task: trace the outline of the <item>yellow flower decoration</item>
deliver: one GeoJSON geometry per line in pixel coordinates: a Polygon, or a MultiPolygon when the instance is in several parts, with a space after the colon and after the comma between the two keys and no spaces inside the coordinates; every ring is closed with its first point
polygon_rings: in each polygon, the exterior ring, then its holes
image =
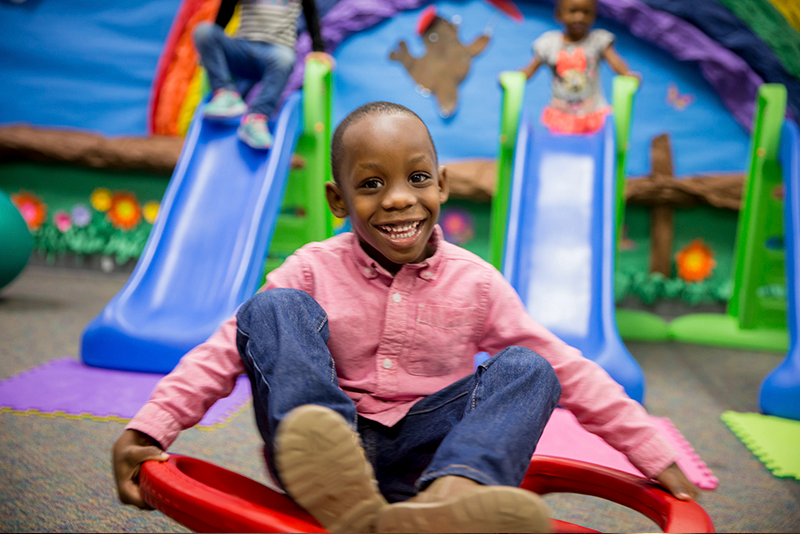
{"type": "Polygon", "coordinates": [[[143,217],[148,223],[153,224],[157,216],[160,206],[159,202],[155,201],[148,201],[143,207],[143,217]]]}
{"type": "Polygon", "coordinates": [[[106,188],[101,187],[95,189],[90,196],[90,202],[93,208],[100,212],[107,212],[111,207],[113,198],[111,192],[106,188]]]}

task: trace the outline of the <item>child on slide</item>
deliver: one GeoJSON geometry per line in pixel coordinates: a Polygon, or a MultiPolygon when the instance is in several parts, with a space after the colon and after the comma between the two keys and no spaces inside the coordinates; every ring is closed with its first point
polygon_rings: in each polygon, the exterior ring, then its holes
{"type": "Polygon", "coordinates": [[[436,150],[426,126],[411,110],[393,103],[373,102],[356,109],[339,124],[332,139],[333,181],[325,185],[329,207],[337,217],[349,217],[354,231],[302,247],[269,275],[264,289],[247,302],[207,341],[186,354],[175,369],[163,379],[112,448],[120,501],[145,508],[136,476],[142,461],[163,459],[179,432],[196,424],[215,401],[231,393],[237,376],[246,372],[252,386],[256,422],[264,442],[268,469],[277,483],[328,530],[339,532],[532,532],[549,530],[547,511],[538,495],[519,488],[545,425],[557,403],[569,409],[584,426],[624,453],[640,471],[657,480],[680,499],[692,499],[699,492],[675,463],[676,455],[639,403],[629,398],[603,369],[532,320],[514,290],[492,266],[470,252],[444,241],[437,220],[449,190],[446,168],[438,166],[436,150]],[[473,370],[473,355],[481,350],[493,356],[473,370]]]}
{"type": "Polygon", "coordinates": [[[534,55],[531,61],[522,71],[529,80],[542,64],[547,65],[552,70],[552,100],[542,113],[541,122],[552,131],[574,134],[594,132],[603,126],[606,116],[611,110],[601,91],[599,76],[600,60],[605,59],[613,70],[619,75],[636,75],[629,71],[628,66],[613,47],[614,34],[602,29],[590,29],[596,17],[596,0],[557,0],[554,17],[564,26],[564,30],[547,31],[533,42],[534,55]]]}
{"type": "Polygon", "coordinates": [[[307,56],[332,64],[332,58],[325,53],[314,0],[284,0],[267,2],[256,0],[222,0],[215,23],[200,23],[194,31],[194,42],[207,73],[213,96],[204,110],[204,115],[212,119],[226,119],[242,116],[237,134],[242,141],[256,149],[268,149],[274,142],[268,126],[268,120],[277,106],[282,92],[295,65],[298,16],[303,12],[312,42],[312,52],[307,56]],[[241,4],[240,25],[235,36],[226,35],[224,28],[231,18],[237,4],[241,4]],[[262,86],[249,105],[242,98],[258,81],[262,86]]]}

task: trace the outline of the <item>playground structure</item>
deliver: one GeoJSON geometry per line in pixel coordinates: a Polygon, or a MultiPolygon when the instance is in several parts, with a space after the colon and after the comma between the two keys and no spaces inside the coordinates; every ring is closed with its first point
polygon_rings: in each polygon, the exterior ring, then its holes
{"type": "Polygon", "coordinates": [[[800,332],[800,316],[797,308],[800,301],[800,288],[797,283],[800,279],[800,248],[797,241],[800,236],[800,137],[796,123],[785,121],[782,132],[780,159],[784,180],[784,227],[786,290],[787,301],[786,322],[789,333],[789,350],[781,364],[766,377],[762,383],[759,394],[759,404],[763,412],[767,414],[791,419],[800,420],[800,348],[798,344],[798,332],[800,332]]]}
{"type": "Polygon", "coordinates": [[[623,387],[631,398],[643,403],[645,391],[645,377],[640,367],[622,342],[616,326],[613,286],[620,192],[619,182],[623,180],[630,112],[638,81],[630,77],[616,77],[613,86],[615,111],[600,131],[586,135],[554,134],[534,125],[527,115],[521,112],[525,81],[523,73],[507,72],[500,77],[504,90],[497,188],[492,207],[492,261],[518,293],[528,311],[537,321],[605,369],[623,387]]]}
{"type": "Polygon", "coordinates": [[[236,123],[205,120],[199,105],[162,205],[162,213],[157,219],[139,262],[126,285],[87,326],[82,336],[81,359],[89,365],[114,369],[168,373],[185,353],[208,338],[243,302],[253,295],[263,280],[264,262],[275,227],[281,227],[284,238],[274,245],[290,252],[305,241],[332,236],[332,220],[325,215],[323,182],[329,174],[330,90],[330,67],[320,62],[310,61],[306,71],[307,89],[302,100],[299,91],[286,100],[274,125],[275,143],[270,151],[256,151],[239,143],[235,135],[236,123]],[[304,164],[287,197],[303,212],[279,216],[295,147],[304,164]]]}
{"type": "Polygon", "coordinates": [[[786,151],[792,152],[790,139],[782,134],[786,105],[786,90],[783,86],[766,84],[759,89],[749,156],[748,171],[743,194],[736,240],[734,271],[732,275],[733,289],[725,314],[689,314],[673,320],[669,325],[669,336],[678,341],[760,350],[783,352],[788,349],[786,323],[786,300],[780,293],[786,281],[783,218],[785,173],[782,174],[778,157],[782,137],[789,146],[786,151]]]}

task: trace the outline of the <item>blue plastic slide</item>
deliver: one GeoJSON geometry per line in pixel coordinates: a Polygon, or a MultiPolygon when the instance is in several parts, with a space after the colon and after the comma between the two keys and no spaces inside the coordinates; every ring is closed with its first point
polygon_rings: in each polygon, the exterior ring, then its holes
{"type": "Polygon", "coordinates": [[[798,333],[800,333],[800,314],[798,308],[800,301],[800,227],[800,138],[797,125],[787,120],[782,128],[780,152],[780,163],[783,177],[784,193],[784,234],[787,313],[787,328],[789,332],[789,352],[780,365],[767,376],[761,385],[759,400],[762,411],[767,414],[792,419],[800,420],[800,345],[798,345],[798,333]]]}
{"type": "Polygon", "coordinates": [[[615,236],[615,137],[614,122],[610,116],[602,131],[589,135],[555,135],[532,123],[526,113],[520,121],[515,154],[503,265],[504,276],[517,291],[531,316],[566,342],[582,351],[584,356],[598,363],[623,387],[631,398],[643,403],[645,384],[644,374],[623,343],[616,328],[613,292],[615,236]]]}
{"type": "Polygon", "coordinates": [[[268,151],[253,150],[236,137],[237,124],[232,121],[211,121],[202,117],[203,104],[198,107],[172,178],[161,204],[160,211],[142,255],[126,285],[87,326],[82,337],[81,357],[86,364],[103,368],[164,373],[171,371],[185,353],[208,338],[240,305],[255,293],[261,280],[264,261],[280,209],[294,149],[302,128],[299,91],[287,98],[274,127],[275,145],[268,151]]]}

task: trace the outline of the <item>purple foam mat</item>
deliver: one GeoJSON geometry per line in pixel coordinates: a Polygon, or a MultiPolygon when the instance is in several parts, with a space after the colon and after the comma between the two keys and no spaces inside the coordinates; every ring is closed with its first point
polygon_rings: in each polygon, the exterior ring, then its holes
{"type": "MultiPolygon", "coordinates": [[[[83,416],[99,419],[115,419],[130,420],[146,402],[157,383],[163,375],[105,369],[87,366],[69,357],[54,360],[0,381],[0,409],[9,409],[17,412],[83,416]]],[[[207,428],[222,424],[240,410],[252,397],[247,376],[240,376],[230,396],[221,399],[211,407],[197,426],[207,428]]]]}

